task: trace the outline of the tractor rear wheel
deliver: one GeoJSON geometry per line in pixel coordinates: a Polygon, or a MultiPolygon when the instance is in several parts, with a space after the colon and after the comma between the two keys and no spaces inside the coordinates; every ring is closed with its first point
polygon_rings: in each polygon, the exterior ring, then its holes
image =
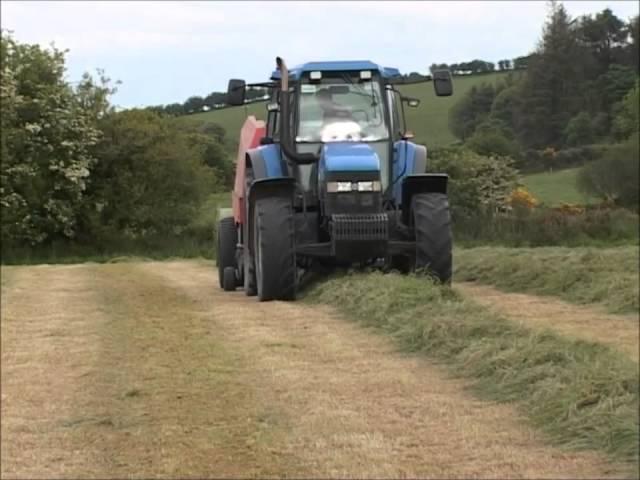
{"type": "Polygon", "coordinates": [[[234,217],[227,217],[222,219],[218,222],[217,237],[217,263],[220,288],[224,288],[224,272],[226,267],[231,267],[235,270],[237,268],[236,259],[236,249],[237,235],[234,217]]]}
{"type": "Polygon", "coordinates": [[[438,193],[425,193],[412,196],[412,209],[415,233],[416,251],[415,266],[417,270],[425,269],[436,277],[442,284],[450,284],[452,276],[452,234],[448,198],[446,194],[438,193]]]}
{"type": "Polygon", "coordinates": [[[257,293],[260,301],[273,300],[294,300],[296,295],[295,225],[292,204],[289,198],[276,196],[257,199],[254,208],[254,253],[257,293]]]}

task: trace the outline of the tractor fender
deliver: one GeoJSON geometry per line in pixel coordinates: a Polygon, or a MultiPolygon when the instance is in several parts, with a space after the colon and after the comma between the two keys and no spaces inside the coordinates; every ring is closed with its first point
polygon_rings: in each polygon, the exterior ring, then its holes
{"type": "Polygon", "coordinates": [[[287,170],[278,145],[274,144],[260,146],[246,151],[246,167],[252,169],[253,180],[268,178],[282,177],[286,175],[287,170]]]}
{"type": "Polygon", "coordinates": [[[448,175],[441,173],[418,174],[408,175],[403,179],[401,188],[402,196],[402,223],[409,224],[411,202],[413,195],[423,193],[438,193],[447,194],[448,175]]]}
{"type": "Polygon", "coordinates": [[[248,205],[246,222],[248,229],[247,247],[252,251],[253,249],[254,227],[253,223],[254,207],[257,200],[263,198],[280,196],[290,198],[293,203],[295,193],[296,183],[295,177],[281,177],[261,178],[253,181],[248,193],[248,205]]]}
{"type": "Polygon", "coordinates": [[[399,140],[394,145],[394,156],[392,165],[394,182],[392,186],[393,190],[393,196],[397,203],[402,203],[402,196],[401,180],[410,175],[423,174],[427,171],[427,148],[423,145],[416,144],[406,140],[399,140]]]}
{"type": "Polygon", "coordinates": [[[249,149],[245,152],[244,159],[244,168],[242,168],[242,176],[240,185],[236,178],[236,185],[238,205],[238,212],[235,212],[237,223],[244,224],[247,220],[246,213],[248,209],[248,193],[249,185],[255,180],[267,178],[273,178],[287,176],[287,167],[280,153],[279,146],[272,144],[249,149]]]}

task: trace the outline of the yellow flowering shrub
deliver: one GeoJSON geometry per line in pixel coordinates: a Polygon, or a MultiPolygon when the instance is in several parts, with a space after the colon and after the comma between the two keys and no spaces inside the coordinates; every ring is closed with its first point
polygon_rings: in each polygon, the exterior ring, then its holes
{"type": "Polygon", "coordinates": [[[536,207],[539,203],[537,199],[524,187],[518,187],[513,191],[508,198],[508,204],[513,208],[518,208],[530,210],[536,207]]]}

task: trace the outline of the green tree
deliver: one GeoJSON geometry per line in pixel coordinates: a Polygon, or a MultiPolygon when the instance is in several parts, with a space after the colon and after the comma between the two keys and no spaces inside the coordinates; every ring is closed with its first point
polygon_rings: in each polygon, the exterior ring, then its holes
{"type": "Polygon", "coordinates": [[[579,25],[578,24],[577,35],[581,42],[586,45],[596,62],[598,68],[596,75],[604,73],[619,55],[621,51],[627,43],[628,31],[624,22],[612,13],[613,12],[608,8],[592,16],[584,16],[578,19],[579,25]]]}
{"type": "Polygon", "coordinates": [[[638,209],[640,199],[639,194],[640,182],[639,167],[640,163],[638,159],[640,154],[639,148],[638,133],[636,132],[632,137],[622,144],[612,146],[607,149],[601,158],[584,166],[578,175],[578,188],[586,193],[628,208],[638,209]]]}
{"type": "Polygon", "coordinates": [[[494,86],[488,83],[484,83],[478,86],[474,86],[457,102],[452,107],[449,114],[449,127],[451,131],[455,136],[464,141],[472,135],[478,125],[488,117],[493,102],[496,95],[496,91],[494,86]]]}
{"type": "Polygon", "coordinates": [[[519,118],[518,113],[521,109],[521,95],[520,84],[514,83],[500,91],[496,96],[491,106],[490,114],[490,118],[501,121],[511,132],[517,131],[519,118]]]}
{"type": "Polygon", "coordinates": [[[107,116],[100,122],[104,136],[95,149],[95,156],[100,159],[91,178],[89,202],[92,208],[87,211],[88,221],[93,227],[94,236],[102,239],[123,237],[132,239],[163,235],[176,235],[185,230],[195,216],[206,194],[215,190],[216,182],[212,170],[205,165],[197,142],[188,135],[176,129],[171,121],[147,110],[129,110],[107,116]]]}
{"type": "Polygon", "coordinates": [[[576,146],[588,144],[592,142],[594,137],[592,127],[592,121],[590,115],[586,112],[582,112],[570,119],[564,132],[566,144],[570,146],[576,146]]]}
{"type": "Polygon", "coordinates": [[[582,105],[581,99],[584,86],[581,65],[584,53],[577,41],[572,22],[563,6],[555,2],[551,2],[548,20],[544,27],[542,40],[535,55],[530,61],[522,88],[522,97],[518,135],[521,144],[527,147],[542,148],[551,145],[559,145],[562,141],[564,128],[572,116],[579,111],[582,105]]]}
{"type": "Polygon", "coordinates": [[[630,43],[627,56],[629,60],[629,64],[635,68],[636,73],[640,73],[640,16],[638,14],[630,20],[627,26],[631,42],[630,43]]]}
{"type": "Polygon", "coordinates": [[[635,86],[628,92],[620,103],[614,109],[617,113],[613,121],[612,132],[615,138],[620,139],[626,139],[635,132],[640,130],[639,112],[640,104],[640,83],[637,79],[635,86]]]}
{"type": "Polygon", "coordinates": [[[513,141],[512,134],[507,125],[497,119],[489,119],[478,125],[473,135],[465,142],[465,146],[471,150],[481,155],[489,156],[510,157],[515,157],[519,154],[517,144],[513,141]]]}
{"type": "Polygon", "coordinates": [[[36,245],[57,237],[73,237],[77,232],[79,212],[83,203],[87,182],[96,161],[90,150],[99,138],[99,132],[95,125],[96,112],[101,108],[96,103],[89,109],[85,101],[92,97],[97,98],[88,85],[89,79],[85,78],[81,84],[81,92],[77,94],[65,80],[65,53],[53,47],[48,49],[15,41],[10,35],[3,32],[0,47],[0,62],[2,66],[2,163],[0,171],[0,203],[2,210],[2,241],[9,243],[27,243],[36,245]]]}
{"type": "Polygon", "coordinates": [[[186,112],[184,107],[183,104],[178,103],[174,103],[165,106],[164,109],[167,114],[173,116],[177,116],[185,114],[186,112]]]}
{"type": "Polygon", "coordinates": [[[509,196],[516,186],[518,181],[517,171],[513,167],[513,161],[510,157],[490,156],[485,156],[463,148],[451,148],[432,153],[429,167],[430,171],[447,173],[450,177],[450,192],[452,211],[452,217],[454,222],[477,215],[478,213],[495,211],[505,207],[509,196]]]}
{"type": "Polygon", "coordinates": [[[191,96],[184,102],[183,108],[185,113],[193,113],[202,111],[202,110],[205,105],[204,99],[199,96],[191,96]]]}

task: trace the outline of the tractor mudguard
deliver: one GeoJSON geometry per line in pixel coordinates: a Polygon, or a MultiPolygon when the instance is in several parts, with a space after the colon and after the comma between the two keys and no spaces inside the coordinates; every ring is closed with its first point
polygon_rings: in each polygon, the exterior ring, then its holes
{"type": "Polygon", "coordinates": [[[419,174],[409,175],[404,178],[402,184],[402,223],[409,224],[411,201],[413,195],[423,193],[438,193],[447,194],[448,175],[440,173],[432,173],[428,174],[419,174]]]}
{"type": "Polygon", "coordinates": [[[402,203],[402,191],[401,182],[406,176],[424,174],[427,169],[427,151],[426,147],[406,140],[400,140],[394,143],[394,156],[392,165],[393,175],[393,195],[395,200],[398,204],[402,203]]]}
{"type": "Polygon", "coordinates": [[[253,248],[253,242],[254,228],[252,219],[254,214],[253,210],[256,200],[260,198],[279,196],[290,198],[293,203],[296,184],[295,178],[291,177],[282,177],[261,178],[253,181],[248,193],[248,213],[246,222],[248,227],[248,239],[247,245],[252,252],[253,248]]]}
{"type": "Polygon", "coordinates": [[[275,144],[269,144],[248,150],[246,154],[246,167],[252,169],[254,179],[284,177],[286,174],[286,166],[282,157],[279,146],[275,144]]]}

